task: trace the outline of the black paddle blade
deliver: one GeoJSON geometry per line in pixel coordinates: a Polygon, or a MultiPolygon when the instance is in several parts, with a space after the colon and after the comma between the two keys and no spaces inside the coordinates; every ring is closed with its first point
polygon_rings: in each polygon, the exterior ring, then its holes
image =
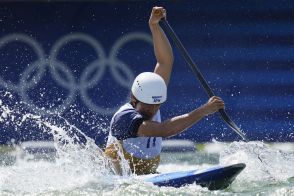
{"type": "Polygon", "coordinates": [[[235,131],[243,140],[247,142],[249,141],[245,135],[235,123],[231,120],[227,114],[224,109],[220,109],[219,112],[220,113],[223,120],[227,123],[229,127],[235,131]]]}

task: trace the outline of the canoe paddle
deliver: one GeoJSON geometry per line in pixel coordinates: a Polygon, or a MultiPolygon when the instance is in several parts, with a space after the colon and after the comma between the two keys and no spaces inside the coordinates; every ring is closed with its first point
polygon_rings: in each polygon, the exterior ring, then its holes
{"type": "MultiPolygon", "coordinates": [[[[165,18],[162,18],[159,23],[171,38],[183,57],[186,62],[189,66],[192,71],[198,79],[208,96],[211,97],[215,95],[204,78],[202,74],[190,56],[177,36],[168,22],[165,18]]],[[[245,135],[238,127],[230,118],[227,114],[224,109],[220,109],[219,112],[222,118],[232,130],[236,132],[244,141],[248,142],[248,140],[245,135]]]]}

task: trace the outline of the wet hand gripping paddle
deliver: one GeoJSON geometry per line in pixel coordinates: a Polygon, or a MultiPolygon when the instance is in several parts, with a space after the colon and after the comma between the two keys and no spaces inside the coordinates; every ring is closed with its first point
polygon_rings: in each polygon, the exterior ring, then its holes
{"type": "MultiPolygon", "coordinates": [[[[215,95],[204,78],[200,71],[188,53],[179,39],[169,24],[166,19],[162,18],[159,23],[161,27],[162,26],[165,31],[171,38],[176,46],[179,50],[182,56],[192,71],[196,76],[209,97],[215,96],[215,95]]],[[[230,118],[227,114],[224,109],[220,109],[219,112],[222,118],[232,130],[236,132],[243,140],[247,142],[248,140],[245,135],[238,127],[230,118]]]]}

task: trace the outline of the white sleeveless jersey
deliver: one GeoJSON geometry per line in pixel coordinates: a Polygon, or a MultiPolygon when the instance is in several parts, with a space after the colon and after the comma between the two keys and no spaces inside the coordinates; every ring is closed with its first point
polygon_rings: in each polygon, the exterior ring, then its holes
{"type": "MultiPolygon", "coordinates": [[[[128,138],[124,140],[123,141],[123,146],[125,150],[133,156],[138,158],[145,159],[150,159],[160,154],[161,151],[162,137],[136,137],[134,138],[128,138]]],[[[114,116],[119,113],[125,110],[129,109],[133,109],[133,106],[129,103],[127,103],[121,107],[114,115],[114,116]]],[[[162,122],[161,121],[161,119],[160,112],[159,109],[152,119],[152,121],[162,122]]],[[[107,144],[108,145],[113,142],[113,138],[114,139],[110,131],[107,144]]]]}

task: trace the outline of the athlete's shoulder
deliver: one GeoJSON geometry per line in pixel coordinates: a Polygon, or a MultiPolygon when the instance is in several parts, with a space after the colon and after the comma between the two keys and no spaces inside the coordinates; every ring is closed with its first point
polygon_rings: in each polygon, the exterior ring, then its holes
{"type": "Polygon", "coordinates": [[[127,103],[125,104],[119,108],[117,112],[113,115],[111,122],[111,125],[114,121],[115,122],[121,119],[122,118],[124,118],[131,115],[136,114],[138,113],[139,114],[131,104],[129,103],[127,103]]]}
{"type": "Polygon", "coordinates": [[[112,119],[110,124],[110,128],[111,134],[115,137],[120,140],[137,136],[137,132],[139,127],[142,123],[144,121],[144,117],[133,108],[131,104],[126,104],[120,108],[115,114],[112,119]]]}

